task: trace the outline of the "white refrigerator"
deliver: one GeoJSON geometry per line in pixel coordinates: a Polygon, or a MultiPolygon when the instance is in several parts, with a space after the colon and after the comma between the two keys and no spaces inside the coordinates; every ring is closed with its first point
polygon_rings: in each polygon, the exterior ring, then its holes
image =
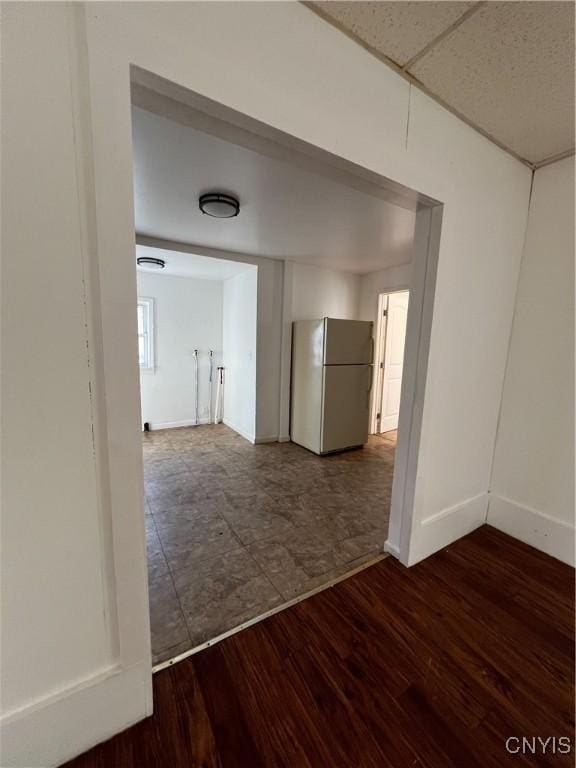
{"type": "Polygon", "coordinates": [[[291,429],[292,441],[318,454],[325,454],[363,445],[368,439],[370,398],[373,376],[373,342],[371,322],[325,318],[318,320],[293,322],[292,347],[291,429]]]}

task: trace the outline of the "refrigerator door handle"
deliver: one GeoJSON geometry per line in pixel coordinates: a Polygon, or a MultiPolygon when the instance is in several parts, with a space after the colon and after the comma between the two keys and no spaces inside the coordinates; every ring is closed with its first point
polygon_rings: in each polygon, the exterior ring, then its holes
{"type": "Polygon", "coordinates": [[[370,408],[370,406],[371,392],[373,387],[374,381],[374,364],[370,365],[370,384],[367,390],[367,400],[368,408],[370,408]]]}

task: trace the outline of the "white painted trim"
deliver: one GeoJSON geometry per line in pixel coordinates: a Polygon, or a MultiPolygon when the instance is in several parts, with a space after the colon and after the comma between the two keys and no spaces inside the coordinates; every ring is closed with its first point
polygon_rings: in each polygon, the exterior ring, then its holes
{"type": "Polygon", "coordinates": [[[424,520],[414,528],[407,565],[411,566],[424,559],[485,524],[486,520],[488,500],[488,493],[481,493],[476,496],[444,509],[424,520]]]}
{"type": "Polygon", "coordinates": [[[51,768],[71,759],[152,714],[152,704],[149,663],[144,663],[130,668],[113,667],[97,673],[92,677],[50,695],[3,717],[1,722],[2,764],[6,766],[39,766],[51,768]],[[118,723],[118,713],[123,714],[124,722],[118,723]],[[60,736],[56,741],[52,736],[56,733],[60,736]]]}
{"type": "Polygon", "coordinates": [[[379,433],[377,414],[382,394],[382,386],[383,370],[380,366],[383,361],[384,355],[384,347],[388,318],[384,319],[384,302],[387,302],[388,292],[380,292],[377,298],[377,316],[373,334],[374,342],[374,355],[373,364],[375,368],[372,393],[371,398],[370,431],[373,435],[379,433]]]}
{"type": "Polygon", "coordinates": [[[298,138],[248,115],[202,95],[150,71],[133,64],[130,73],[132,101],[134,105],[172,120],[265,155],[321,175],[370,195],[383,199],[413,212],[419,203],[431,207],[437,205],[438,201],[401,183],[298,138]]]}
{"type": "Polygon", "coordinates": [[[554,518],[547,514],[508,498],[492,494],[489,501],[487,520],[488,524],[559,560],[575,567],[575,527],[568,523],[554,518]]]}
{"type": "MultiPolygon", "coordinates": [[[[442,519],[447,517],[480,500],[487,500],[487,493],[481,493],[464,501],[446,508],[421,521],[421,526],[424,527],[438,523],[442,519]]],[[[485,523],[485,516],[483,521],[485,523]]]]}
{"type": "Polygon", "coordinates": [[[292,262],[285,261],[283,267],[282,323],[281,336],[281,360],[279,410],[279,424],[278,429],[279,441],[290,441],[290,416],[292,345],[293,299],[294,266],[292,262]]]}
{"type": "Polygon", "coordinates": [[[256,444],[267,444],[277,442],[279,442],[277,434],[273,436],[266,436],[256,437],[253,442],[256,444]]]}
{"type": "MultiPolygon", "coordinates": [[[[104,49],[86,41],[87,28],[90,41],[96,41],[100,30],[91,11],[88,27],[84,26],[85,5],[79,4],[69,8],[78,25],[77,35],[83,46],[82,75],[76,89],[88,135],[85,149],[79,156],[79,165],[89,158],[90,181],[86,185],[90,203],[84,206],[91,218],[87,245],[95,274],[90,286],[90,302],[99,312],[95,326],[98,413],[95,428],[103,437],[100,464],[105,476],[107,535],[106,585],[112,599],[111,646],[120,664],[125,671],[143,660],[147,661],[150,690],[145,687],[133,698],[151,697],[149,609],[146,571],[139,382],[135,305],[137,297],[136,268],[134,256],[134,224],[130,114],[130,72],[127,62],[137,60],[127,48],[116,61],[103,55],[104,49]]],[[[425,211],[423,205],[438,205],[435,201],[362,166],[307,143],[162,78],[132,67],[133,80],[139,73],[142,84],[162,95],[180,98],[182,105],[191,106],[209,127],[234,132],[239,126],[245,138],[302,163],[308,170],[318,167],[332,177],[413,210],[418,204],[417,225],[424,211],[424,220],[441,221],[441,206],[425,211]]],[[[404,546],[408,550],[414,498],[405,477],[413,472],[412,487],[415,481],[416,464],[407,460],[418,456],[420,424],[418,414],[423,407],[427,364],[427,349],[420,339],[430,338],[431,312],[418,317],[412,350],[418,361],[413,391],[403,391],[404,408],[409,417],[403,438],[401,425],[395,473],[395,486],[400,475],[401,491],[397,507],[403,529],[408,525],[404,546]]],[[[94,699],[105,713],[93,714],[92,702],[77,710],[92,729],[81,748],[85,749],[103,736],[94,724],[116,713],[115,732],[126,724],[126,709],[122,718],[112,696],[106,701],[95,694],[94,699]]],[[[433,224],[419,229],[425,232],[426,243],[417,246],[415,270],[433,293],[437,251],[433,224]]],[[[422,288],[422,293],[414,292],[413,306],[432,304],[432,297],[422,288]]],[[[179,250],[194,251],[193,246],[180,244],[179,250]]],[[[247,256],[234,260],[261,263],[247,256]]],[[[252,443],[256,435],[240,434],[252,443]]],[[[67,732],[65,727],[52,729],[54,733],[67,732]]],[[[129,713],[138,707],[131,700],[129,713]]],[[[221,258],[221,251],[210,251],[221,258]]],[[[409,378],[405,367],[404,382],[409,378]]]]}
{"type": "Polygon", "coordinates": [[[398,547],[394,543],[387,539],[384,544],[384,551],[397,559],[400,559],[400,551],[398,547]]]}
{"type": "Polygon", "coordinates": [[[152,297],[138,295],[137,302],[139,308],[140,304],[146,308],[147,326],[147,353],[148,365],[144,366],[139,366],[141,372],[146,373],[156,373],[156,306],[155,299],[152,297]]]}
{"type": "Polygon", "coordinates": [[[397,445],[396,449],[389,524],[388,543],[399,552],[399,559],[405,566],[415,562],[410,553],[414,528],[417,524],[419,511],[416,507],[416,487],[426,385],[436,278],[443,210],[442,204],[431,208],[420,206],[417,211],[413,251],[413,264],[406,334],[397,445]]]}
{"type": "Polygon", "coordinates": [[[376,334],[374,340],[374,361],[375,371],[371,401],[370,421],[372,434],[381,434],[391,429],[382,429],[382,418],[378,425],[377,413],[383,409],[384,402],[383,389],[386,366],[386,348],[388,332],[389,304],[389,297],[399,293],[406,293],[410,296],[410,288],[399,288],[392,290],[385,290],[378,294],[376,328],[376,334]],[[386,302],[386,316],[384,316],[384,306],[386,302]]]}
{"type": "Polygon", "coordinates": [[[149,422],[150,427],[150,431],[154,431],[167,429],[213,424],[212,420],[207,417],[202,417],[197,424],[194,420],[185,420],[169,422],[156,422],[158,423],[149,422]]]}
{"type": "Polygon", "coordinates": [[[331,579],[324,584],[298,596],[255,617],[197,646],[153,667],[152,672],[156,673],[181,661],[211,646],[216,644],[241,631],[302,601],[336,585],[386,558],[387,554],[383,553],[365,562],[342,575],[331,579]]]}

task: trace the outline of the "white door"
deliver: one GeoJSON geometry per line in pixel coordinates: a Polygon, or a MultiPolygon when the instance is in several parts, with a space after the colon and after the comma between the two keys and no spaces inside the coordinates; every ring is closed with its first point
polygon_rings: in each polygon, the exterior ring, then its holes
{"type": "Polygon", "coordinates": [[[379,424],[379,432],[385,432],[397,429],[399,414],[405,339],[409,296],[408,291],[389,294],[386,321],[386,333],[384,349],[384,359],[382,383],[382,397],[379,424]]]}

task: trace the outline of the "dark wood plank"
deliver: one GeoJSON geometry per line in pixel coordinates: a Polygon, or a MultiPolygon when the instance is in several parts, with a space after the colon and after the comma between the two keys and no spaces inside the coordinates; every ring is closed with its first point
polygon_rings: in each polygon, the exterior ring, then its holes
{"type": "Polygon", "coordinates": [[[505,745],[507,737],[569,736],[574,746],[574,570],[486,526],[409,570],[389,558],[335,586],[220,643],[154,677],[155,715],[67,764],[69,768],[401,768],[475,768],[573,766],[574,754],[508,754],[505,745]]]}

